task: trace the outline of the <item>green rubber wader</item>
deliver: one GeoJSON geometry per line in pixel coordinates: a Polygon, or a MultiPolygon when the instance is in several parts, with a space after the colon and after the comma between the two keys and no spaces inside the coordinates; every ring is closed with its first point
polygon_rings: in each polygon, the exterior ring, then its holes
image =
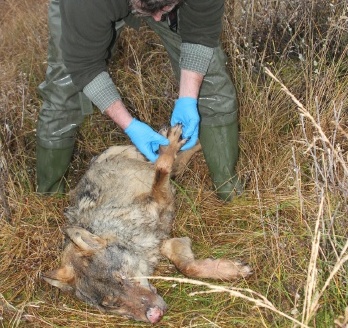
{"type": "Polygon", "coordinates": [[[37,176],[37,192],[45,194],[54,194],[56,193],[61,194],[65,193],[65,187],[66,185],[64,176],[67,172],[70,163],[74,148],[72,147],[64,149],[48,149],[37,145],[37,169],[38,167],[37,176]]]}
{"type": "MultiPolygon", "coordinates": [[[[44,193],[61,192],[64,188],[64,182],[63,175],[67,172],[73,151],[76,135],[78,129],[84,121],[85,116],[93,113],[93,107],[91,102],[84,93],[78,90],[67,71],[62,58],[62,52],[59,46],[61,35],[61,18],[59,6],[59,0],[50,0],[48,11],[48,24],[50,34],[48,48],[48,64],[45,81],[40,84],[38,88],[39,92],[43,99],[43,103],[39,114],[37,126],[37,192],[44,193]]],[[[115,27],[117,31],[117,37],[125,24],[123,21],[116,23],[115,27]]]]}
{"type": "Polygon", "coordinates": [[[237,164],[239,155],[238,140],[239,131],[237,122],[230,123],[232,124],[221,126],[201,126],[200,133],[200,140],[205,159],[218,197],[224,201],[228,201],[232,200],[233,196],[242,194],[243,189],[243,185],[236,172],[235,168],[237,164]]]}
{"type": "Polygon", "coordinates": [[[61,22],[59,4],[59,0],[49,0],[48,17],[49,36],[47,66],[45,81],[38,86],[38,90],[43,100],[43,103],[39,115],[36,129],[37,133],[37,159],[36,164],[37,186],[37,191],[41,193],[60,193],[64,191],[64,181],[63,176],[66,172],[71,160],[77,130],[82,123],[86,115],[93,112],[93,107],[90,101],[73,83],[70,76],[66,71],[66,67],[63,63],[62,54],[59,44],[61,36],[61,22]]]}

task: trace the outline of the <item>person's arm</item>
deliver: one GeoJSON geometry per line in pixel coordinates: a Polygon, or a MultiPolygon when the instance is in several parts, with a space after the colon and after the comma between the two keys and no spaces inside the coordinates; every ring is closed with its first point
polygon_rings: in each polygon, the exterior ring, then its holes
{"type": "Polygon", "coordinates": [[[105,72],[103,72],[90,82],[90,83],[84,87],[83,91],[86,95],[100,110],[111,118],[128,136],[132,142],[143,155],[151,161],[154,162],[158,159],[158,150],[160,145],[168,145],[168,139],[156,132],[148,125],[133,118],[122,101],[120,96],[110,76],[105,72]]]}
{"type": "Polygon", "coordinates": [[[129,11],[129,7],[127,1],[97,1],[75,0],[59,0],[59,4],[61,16],[61,26],[62,32],[59,46],[62,51],[62,57],[68,72],[77,88],[81,90],[102,72],[107,72],[107,65],[112,53],[112,49],[116,38],[115,22],[127,16],[129,11]]]}
{"type": "Polygon", "coordinates": [[[200,87],[202,83],[204,75],[200,73],[184,69],[181,69],[180,85],[179,90],[179,98],[176,100],[171,119],[171,125],[182,124],[183,138],[188,139],[186,143],[182,148],[183,151],[191,148],[197,143],[198,137],[200,119],[197,106],[200,87]]]}
{"type": "Polygon", "coordinates": [[[60,45],[64,62],[71,77],[78,90],[82,90],[89,99],[99,108],[101,112],[107,114],[116,124],[122,128],[141,153],[153,162],[157,159],[159,146],[168,144],[168,140],[156,132],[148,125],[133,118],[126,108],[114,83],[107,71],[107,64],[115,37],[115,29],[112,23],[128,15],[129,8],[127,2],[114,2],[104,1],[100,2],[79,0],[60,0],[60,5],[62,21],[62,35],[60,45]]]}
{"type": "Polygon", "coordinates": [[[133,118],[126,108],[122,100],[117,100],[108,107],[104,112],[107,115],[128,135],[132,142],[144,156],[148,158],[150,161],[155,162],[158,157],[158,150],[160,145],[168,145],[169,141],[164,137],[158,133],[153,130],[150,126],[133,118]]]}
{"type": "Polygon", "coordinates": [[[123,130],[125,130],[130,124],[133,119],[133,118],[126,108],[121,99],[117,100],[108,107],[104,112],[106,114],[123,130]]]}
{"type": "Polygon", "coordinates": [[[180,83],[179,92],[179,98],[184,97],[189,97],[193,98],[198,99],[199,92],[201,85],[203,81],[204,75],[200,73],[184,69],[181,69],[180,83]]]}
{"type": "Polygon", "coordinates": [[[200,118],[197,105],[198,103],[199,92],[205,75],[207,71],[214,52],[214,48],[218,46],[220,33],[222,28],[222,18],[224,6],[224,0],[202,0],[198,2],[195,0],[186,0],[179,10],[180,26],[180,32],[182,39],[180,59],[179,63],[181,71],[180,81],[179,98],[176,100],[171,119],[171,126],[179,123],[183,125],[183,138],[188,139],[187,143],[181,149],[186,150],[194,146],[198,139],[200,118]]]}

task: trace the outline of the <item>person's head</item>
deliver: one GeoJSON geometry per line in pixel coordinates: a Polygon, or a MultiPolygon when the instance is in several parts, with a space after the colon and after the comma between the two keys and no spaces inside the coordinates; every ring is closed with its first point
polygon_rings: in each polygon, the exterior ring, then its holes
{"type": "Polygon", "coordinates": [[[161,20],[162,16],[163,15],[173,10],[176,6],[180,4],[183,0],[130,0],[130,4],[132,9],[137,15],[142,16],[151,16],[157,21],[161,20]]]}

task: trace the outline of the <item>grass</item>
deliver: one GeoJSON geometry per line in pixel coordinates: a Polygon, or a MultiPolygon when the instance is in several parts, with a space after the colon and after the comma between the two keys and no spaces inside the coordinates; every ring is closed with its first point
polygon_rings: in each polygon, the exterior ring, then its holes
{"type": "MultiPolygon", "coordinates": [[[[240,258],[252,265],[254,273],[248,280],[229,284],[221,282],[187,280],[182,277],[168,261],[161,262],[153,281],[170,308],[159,327],[347,327],[348,319],[347,305],[348,149],[348,57],[347,3],[343,1],[254,1],[228,0],[226,4],[222,42],[228,56],[228,66],[238,92],[240,104],[241,145],[240,173],[248,178],[246,192],[231,203],[223,204],[215,198],[202,154],[197,154],[184,175],[177,180],[177,216],[174,227],[174,235],[191,237],[196,256],[240,258]]],[[[40,273],[58,265],[62,242],[61,230],[65,222],[63,211],[69,202],[67,197],[43,197],[35,193],[35,125],[41,102],[36,87],[43,80],[46,67],[47,31],[46,0],[25,0],[20,2],[0,1],[1,18],[0,161],[0,327],[142,327],[146,325],[115,316],[106,315],[49,286],[40,279],[40,273]]],[[[119,44],[118,61],[109,66],[112,76],[119,81],[120,91],[131,112],[157,129],[168,122],[177,88],[165,51],[158,38],[145,27],[141,27],[141,34],[126,28],[119,44]]],[[[93,157],[111,145],[129,142],[122,132],[97,111],[86,119],[79,133],[68,182],[72,189],[93,157]]]]}

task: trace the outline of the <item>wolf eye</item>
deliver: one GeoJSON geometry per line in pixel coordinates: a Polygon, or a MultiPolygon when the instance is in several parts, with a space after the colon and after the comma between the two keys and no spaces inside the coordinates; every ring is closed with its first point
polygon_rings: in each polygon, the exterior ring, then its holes
{"type": "Polygon", "coordinates": [[[108,309],[116,309],[120,308],[120,304],[116,303],[113,304],[108,302],[103,302],[102,301],[101,306],[108,309]]]}
{"type": "Polygon", "coordinates": [[[149,299],[148,298],[143,296],[142,298],[141,296],[141,303],[143,304],[148,303],[149,299]]]}
{"type": "Polygon", "coordinates": [[[116,301],[118,300],[116,299],[111,296],[106,296],[101,303],[101,306],[108,309],[116,309],[120,307],[120,302],[116,301]]]}

